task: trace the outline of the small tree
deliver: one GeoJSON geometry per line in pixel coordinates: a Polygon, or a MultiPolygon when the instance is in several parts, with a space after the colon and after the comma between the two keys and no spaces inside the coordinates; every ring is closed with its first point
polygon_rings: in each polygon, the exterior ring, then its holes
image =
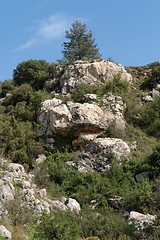
{"type": "Polygon", "coordinates": [[[92,38],[92,32],[90,31],[87,33],[86,25],[78,21],[75,21],[72,25],[69,31],[66,31],[65,37],[70,40],[69,42],[65,42],[63,43],[64,49],[62,52],[64,56],[65,60],[69,61],[70,62],[78,60],[101,59],[101,56],[99,52],[99,49],[97,48],[97,44],[95,44],[95,39],[92,38]]]}
{"type": "Polygon", "coordinates": [[[43,86],[46,80],[47,81],[49,78],[49,63],[44,60],[33,60],[31,59],[18,64],[16,68],[13,72],[13,78],[14,82],[16,85],[20,85],[24,83],[26,83],[30,84],[33,88],[35,90],[39,90],[43,89],[43,86]]]}

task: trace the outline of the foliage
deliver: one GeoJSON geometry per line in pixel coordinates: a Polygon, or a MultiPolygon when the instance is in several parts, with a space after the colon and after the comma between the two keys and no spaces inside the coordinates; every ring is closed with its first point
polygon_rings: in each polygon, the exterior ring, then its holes
{"type": "Polygon", "coordinates": [[[73,91],[72,95],[72,99],[74,102],[78,102],[83,103],[84,99],[84,95],[90,93],[90,94],[95,93],[93,94],[99,93],[97,92],[101,89],[100,88],[94,85],[86,84],[81,84],[80,86],[73,91]]]}
{"type": "Polygon", "coordinates": [[[111,208],[106,208],[103,213],[101,212],[96,212],[89,207],[83,209],[80,215],[76,215],[68,211],[66,212],[57,211],[49,215],[44,214],[41,219],[40,224],[36,227],[36,231],[34,239],[39,239],[37,240],[44,239],[42,240],[53,239],[65,240],[68,239],[72,240],[80,239],[80,237],[90,239],[123,239],[124,234],[129,237],[133,232],[133,227],[129,226],[126,221],[121,214],[116,214],[111,208]],[[93,236],[98,236],[96,237],[93,236]]]}
{"type": "Polygon", "coordinates": [[[59,211],[55,211],[55,212],[50,214],[50,215],[45,214],[43,215],[39,225],[37,226],[36,231],[34,238],[34,239],[41,240],[67,240],[74,240],[79,239],[80,231],[80,229],[78,225],[75,220],[74,214],[68,211],[67,212],[59,211]]]}
{"type": "Polygon", "coordinates": [[[19,191],[17,189],[14,200],[8,202],[6,205],[8,213],[8,216],[11,222],[11,225],[14,226],[22,226],[26,224],[31,224],[35,219],[33,213],[33,207],[29,205],[26,204],[23,200],[21,195],[19,191]]]}
{"type": "Polygon", "coordinates": [[[0,139],[2,144],[1,146],[3,150],[3,153],[8,157],[14,162],[25,164],[32,168],[35,159],[37,155],[43,152],[43,143],[39,140],[38,142],[37,140],[38,138],[37,133],[38,129],[36,125],[34,126],[29,122],[20,122],[13,118],[8,118],[7,121],[2,123],[1,127],[2,127],[1,131],[1,135],[0,139]]]}
{"type": "Polygon", "coordinates": [[[143,89],[147,89],[151,90],[158,84],[160,84],[160,62],[155,62],[153,63],[148,65],[149,68],[150,66],[151,70],[149,75],[141,85],[142,90],[143,89]]]}
{"type": "Polygon", "coordinates": [[[113,80],[111,80],[107,82],[103,85],[98,85],[92,84],[94,85],[89,84],[85,84],[85,83],[80,85],[79,87],[74,90],[72,94],[72,98],[74,102],[78,102],[83,103],[84,97],[84,95],[89,93],[92,94],[92,93],[97,95],[100,99],[101,98],[106,94],[109,92],[115,95],[121,95],[123,96],[127,92],[129,87],[129,83],[127,81],[120,79],[120,77],[119,75],[115,75],[113,80]]]}
{"type": "Polygon", "coordinates": [[[105,84],[105,87],[104,92],[112,92],[110,93],[117,95],[115,94],[119,95],[118,94],[120,95],[126,93],[128,89],[129,85],[129,83],[125,80],[120,79],[120,77],[117,73],[117,75],[115,75],[113,80],[111,80],[105,84]]]}
{"type": "Polygon", "coordinates": [[[37,113],[38,108],[41,102],[50,97],[50,95],[46,92],[41,90],[37,91],[33,91],[32,87],[27,83],[15,87],[11,90],[10,95],[6,97],[2,103],[3,111],[0,116],[0,150],[2,154],[4,154],[12,160],[12,161],[22,163],[32,168],[34,161],[38,154],[44,152],[44,141],[40,135],[40,125],[36,123],[37,113]]]}
{"type": "Polygon", "coordinates": [[[29,84],[36,90],[40,90],[43,88],[45,81],[47,81],[49,78],[49,72],[48,67],[49,69],[49,64],[44,60],[33,60],[31,59],[18,64],[16,68],[13,72],[13,78],[14,82],[16,85],[20,85],[24,83],[28,83],[29,84]]]}
{"type": "Polygon", "coordinates": [[[149,169],[153,172],[154,176],[160,176],[160,145],[158,145],[151,155],[148,157],[147,162],[150,167],[152,167],[149,169]]]}
{"type": "Polygon", "coordinates": [[[96,236],[100,239],[106,240],[109,239],[121,239],[121,237],[125,234],[129,237],[133,232],[133,227],[129,226],[127,222],[123,217],[122,215],[117,213],[112,209],[108,207],[104,207],[103,211],[98,211],[93,210],[89,207],[84,207],[86,208],[82,209],[81,215],[79,221],[80,224],[82,229],[82,237],[91,237],[96,236]]]}
{"type": "Polygon", "coordinates": [[[70,40],[68,41],[70,42],[65,42],[63,43],[64,49],[62,52],[64,56],[65,59],[70,62],[78,60],[87,60],[100,58],[99,49],[98,49],[96,44],[94,43],[95,39],[92,38],[92,32],[90,31],[87,33],[86,25],[78,21],[75,21],[72,25],[69,31],[66,31],[66,33],[65,37],[70,40]]]}
{"type": "Polygon", "coordinates": [[[149,134],[158,138],[159,140],[160,136],[160,106],[160,96],[159,96],[151,103],[146,104],[146,107],[144,107],[143,111],[139,120],[139,124],[142,129],[143,129],[149,134]]]}
{"type": "Polygon", "coordinates": [[[7,80],[3,82],[0,84],[0,96],[1,98],[5,97],[7,93],[8,93],[14,89],[14,85],[12,80],[7,80]]]}
{"type": "MultiPolygon", "coordinates": [[[[56,211],[48,216],[44,214],[38,223],[40,222],[36,228],[34,239],[41,239],[45,240],[50,239],[80,239],[125,240],[142,239],[155,240],[159,239],[160,234],[159,225],[159,219],[155,224],[155,232],[136,232],[127,222],[123,215],[124,212],[132,210],[157,215],[157,220],[160,214],[159,210],[160,206],[159,198],[160,194],[160,182],[159,178],[160,168],[160,146],[155,147],[160,136],[160,107],[160,98],[158,97],[151,103],[141,103],[141,99],[143,95],[142,86],[137,86],[146,77],[145,73],[138,83],[133,82],[129,87],[127,82],[121,80],[117,74],[113,80],[101,86],[83,84],[73,92],[72,97],[73,101],[83,103],[83,98],[86,93],[94,93],[98,96],[97,101],[101,102],[101,98],[109,92],[115,95],[120,95],[126,104],[125,117],[126,121],[126,128],[124,132],[118,132],[113,125],[104,133],[102,137],[111,137],[120,138],[132,146],[132,143],[136,142],[136,148],[132,149],[131,158],[118,165],[113,159],[111,168],[103,173],[92,172],[82,173],[75,170],[68,164],[75,156],[78,152],[71,144],[75,128],[67,137],[55,136],[55,149],[49,153],[45,146],[45,141],[41,134],[41,127],[37,122],[37,112],[41,102],[52,97],[43,88],[48,80],[56,78],[57,82],[52,81],[50,86],[45,88],[49,91],[58,88],[64,68],[62,67],[60,71],[56,72],[57,63],[50,66],[46,61],[29,60],[18,65],[13,74],[14,80],[8,80],[0,84],[0,96],[2,99],[0,107],[0,148],[1,154],[9,158],[13,162],[17,162],[26,166],[31,170],[34,168],[35,182],[41,188],[45,187],[48,191],[47,194],[52,198],[58,198],[62,196],[71,197],[77,200],[80,204],[82,209],[78,215],[70,212],[62,212],[56,211]],[[46,161],[37,167],[35,164],[35,159],[39,153],[44,153],[48,156],[46,161]],[[117,196],[122,198],[122,206],[114,206],[110,201],[117,196]],[[143,173],[143,171],[149,171],[148,176],[137,178],[137,174],[143,173]]],[[[70,40],[75,40],[64,44],[66,52],[65,60],[70,61],[81,59],[84,60],[100,56],[92,38],[92,32],[87,33],[86,26],[81,23],[75,22],[66,34],[70,40]],[[91,53],[84,50],[85,55],[79,55],[78,50],[82,51],[86,43],[81,42],[80,47],[77,51],[72,44],[74,43],[78,44],[76,32],[77,30],[81,37],[85,36],[95,51],[91,53]]],[[[13,239],[23,239],[21,226],[31,227],[28,232],[34,232],[32,215],[16,193],[15,200],[10,202],[8,206],[8,213],[12,226],[14,226],[13,235],[13,239]]],[[[152,89],[159,81],[159,63],[154,63],[145,67],[135,68],[139,76],[145,69],[149,74],[144,83],[144,89],[152,89]]],[[[0,172],[6,170],[5,166],[0,163],[0,172]]],[[[16,183],[14,183],[15,190],[19,190],[20,186],[16,183]]],[[[84,40],[80,38],[79,41],[84,40]]]]}

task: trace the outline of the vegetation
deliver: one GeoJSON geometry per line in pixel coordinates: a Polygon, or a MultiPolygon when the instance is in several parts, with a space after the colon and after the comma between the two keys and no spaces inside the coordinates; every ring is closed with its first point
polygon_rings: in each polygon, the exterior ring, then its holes
{"type": "Polygon", "coordinates": [[[87,30],[86,25],[78,21],[75,21],[72,25],[69,31],[66,31],[66,33],[65,37],[70,40],[69,41],[63,43],[64,49],[62,52],[65,60],[70,62],[78,60],[85,60],[98,59],[101,57],[99,51],[96,44],[94,43],[95,41],[92,36],[92,32],[90,30],[87,34],[87,30]]]}
{"type": "MultiPolygon", "coordinates": [[[[129,68],[136,76],[137,81],[130,85],[121,79],[117,74],[112,81],[100,86],[82,84],[70,96],[72,101],[83,103],[85,93],[93,93],[97,95],[97,102],[101,104],[101,100],[109,93],[121,96],[126,105],[124,114],[126,122],[126,129],[123,133],[118,131],[111,125],[101,137],[118,137],[131,144],[136,142],[136,149],[132,149],[131,158],[117,166],[114,160],[112,166],[105,173],[90,172],[82,173],[70,168],[67,162],[72,160],[81,149],[72,146],[71,143],[73,139],[72,130],[67,137],[55,136],[54,150],[47,148],[45,136],[42,135],[41,126],[37,121],[37,112],[41,102],[51,97],[51,91],[58,91],[60,84],[62,72],[55,73],[57,64],[50,64],[43,60],[29,60],[18,64],[13,73],[13,80],[7,80],[0,84],[0,152],[1,156],[9,158],[11,162],[16,162],[24,165],[26,169],[34,174],[36,184],[41,188],[46,188],[51,199],[64,196],[76,199],[81,205],[80,213],[68,211],[55,211],[50,214],[43,214],[40,219],[33,219],[32,210],[28,211],[28,206],[22,204],[22,200],[18,193],[20,185],[13,184],[17,192],[15,199],[8,206],[8,217],[13,230],[13,240],[24,239],[23,233],[27,234],[30,240],[46,240],[50,239],[69,240],[108,240],[140,240],[144,239],[153,240],[160,240],[160,204],[159,200],[160,192],[160,147],[158,143],[160,136],[160,99],[158,95],[152,103],[141,102],[144,91],[149,91],[159,83],[159,63],[153,63],[143,67],[129,68]],[[133,211],[131,210],[157,215],[157,221],[154,227],[141,231],[128,223],[126,212],[133,211]],[[35,160],[40,153],[44,153],[48,158],[35,169],[35,160]],[[117,197],[122,200],[116,206],[112,200],[117,197]],[[55,77],[59,80],[56,82],[49,80],[55,77]],[[146,177],[138,175],[147,171],[146,177]],[[46,82],[50,83],[49,88],[45,87],[46,82]]],[[[66,36],[70,41],[64,43],[64,55],[65,61],[85,60],[101,58],[91,32],[87,33],[86,25],[76,21],[72,26],[70,31],[66,31],[66,36]]],[[[0,171],[5,171],[5,166],[0,162],[0,171]]]]}
{"type": "Polygon", "coordinates": [[[149,64],[146,66],[150,68],[150,72],[148,76],[146,77],[145,81],[141,84],[141,88],[143,89],[147,89],[151,90],[158,84],[160,84],[160,62],[156,62],[149,64]]]}
{"type": "Polygon", "coordinates": [[[36,90],[41,90],[45,84],[43,83],[49,79],[49,70],[48,72],[49,64],[44,60],[27,60],[29,61],[25,61],[19,64],[13,72],[13,78],[14,82],[16,85],[20,85],[24,83],[28,83],[29,84],[36,90]]]}

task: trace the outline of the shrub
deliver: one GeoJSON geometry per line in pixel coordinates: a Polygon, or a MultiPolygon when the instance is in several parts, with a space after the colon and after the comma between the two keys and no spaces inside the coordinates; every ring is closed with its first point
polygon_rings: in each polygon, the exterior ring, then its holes
{"type": "Polygon", "coordinates": [[[49,64],[44,60],[33,60],[31,59],[18,64],[16,68],[13,72],[13,78],[14,82],[16,85],[20,85],[24,83],[27,83],[31,85],[35,90],[39,90],[43,88],[45,81],[47,81],[49,78],[49,64]]]}
{"type": "Polygon", "coordinates": [[[140,127],[141,127],[149,134],[158,138],[160,138],[160,105],[160,96],[158,96],[152,103],[148,103],[144,109],[144,110],[140,119],[139,118],[139,123],[140,127]]]}
{"type": "Polygon", "coordinates": [[[111,92],[112,94],[119,95],[126,93],[128,89],[129,85],[129,83],[125,80],[120,79],[120,75],[118,74],[116,75],[115,75],[113,80],[108,81],[105,85],[105,87],[103,91],[106,93],[107,92],[111,92]]]}
{"type": "Polygon", "coordinates": [[[80,233],[80,228],[75,220],[75,216],[69,211],[65,212],[61,211],[54,211],[56,212],[49,214],[51,215],[43,214],[43,215],[40,221],[40,223],[36,228],[36,232],[34,238],[34,239],[41,240],[66,240],[74,240],[79,239],[80,233]]]}
{"type": "Polygon", "coordinates": [[[92,93],[97,94],[100,87],[95,86],[97,85],[83,84],[79,85],[81,86],[77,86],[79,87],[75,89],[72,94],[72,98],[74,102],[78,102],[83,103],[84,97],[84,95],[89,93],[92,94],[92,93]]]}
{"type": "Polygon", "coordinates": [[[7,80],[1,83],[0,84],[0,96],[1,98],[5,97],[7,93],[11,92],[14,88],[15,87],[12,80],[7,80]]]}
{"type": "Polygon", "coordinates": [[[34,161],[38,154],[42,153],[44,152],[44,148],[43,141],[38,139],[38,130],[39,130],[37,126],[32,126],[32,122],[20,122],[13,118],[8,118],[2,125],[0,138],[1,142],[1,149],[5,156],[9,157],[13,162],[17,162],[21,164],[25,164],[31,168],[33,167],[33,165],[34,161]]]}
{"type": "Polygon", "coordinates": [[[156,85],[160,83],[160,62],[157,62],[150,64],[147,66],[151,68],[151,71],[149,75],[141,85],[142,90],[143,89],[147,89],[152,90],[156,85]]]}
{"type": "Polygon", "coordinates": [[[130,237],[133,233],[133,227],[128,225],[127,221],[124,219],[122,215],[115,212],[110,208],[104,208],[102,212],[98,212],[94,210],[92,210],[88,207],[83,209],[80,217],[79,222],[81,226],[82,232],[82,238],[86,237],[90,237],[92,239],[91,237],[96,236],[100,239],[106,240],[108,239],[112,239],[116,240],[121,238],[119,237],[125,234],[130,237]]]}

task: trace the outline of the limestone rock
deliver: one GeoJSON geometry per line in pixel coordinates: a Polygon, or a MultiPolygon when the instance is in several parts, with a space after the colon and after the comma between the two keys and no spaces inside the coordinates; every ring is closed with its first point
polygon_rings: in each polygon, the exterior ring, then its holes
{"type": "MultiPolygon", "coordinates": [[[[97,137],[113,123],[115,124],[115,128],[119,130],[124,131],[125,127],[125,123],[123,115],[124,109],[125,107],[122,99],[120,96],[116,96],[109,94],[102,99],[100,103],[102,106],[98,106],[98,103],[94,102],[91,103],[85,102],[83,104],[79,103],[74,103],[70,101],[63,102],[62,100],[54,98],[43,102],[41,104],[38,115],[38,120],[42,125],[42,131],[44,135],[49,136],[47,139],[53,138],[56,134],[57,135],[67,136],[72,129],[73,145],[77,145],[84,146],[91,140],[97,137]]],[[[96,94],[92,99],[92,101],[96,100],[96,94]]],[[[49,143],[47,140],[46,142],[48,145],[49,143]]],[[[52,146],[53,142],[51,142],[51,147],[52,146]]]]}
{"type": "Polygon", "coordinates": [[[0,179],[0,201],[1,203],[5,203],[7,201],[13,200],[14,198],[14,188],[12,184],[12,183],[4,181],[0,179]]]}
{"type": "Polygon", "coordinates": [[[129,217],[129,222],[130,224],[134,224],[135,226],[138,230],[142,230],[148,227],[153,225],[156,219],[156,216],[148,214],[143,214],[138,212],[132,211],[131,210],[129,217]]]}
{"type": "MultiPolygon", "coordinates": [[[[31,174],[26,174],[24,167],[19,164],[11,163],[9,164],[8,165],[7,170],[2,172],[0,176],[0,219],[7,217],[8,213],[7,208],[7,203],[10,201],[16,200],[16,192],[18,189],[18,196],[21,204],[28,207],[32,209],[36,215],[40,215],[44,212],[49,213],[54,210],[57,209],[64,211],[68,209],[72,211],[77,211],[77,213],[80,209],[80,206],[78,202],[74,199],[71,198],[66,202],[67,199],[63,197],[62,199],[52,200],[48,198],[47,197],[47,193],[45,188],[41,189],[38,189],[36,185],[35,185],[33,181],[34,179],[34,175],[30,173],[31,174]]],[[[41,157],[44,158],[44,156],[41,157]]]]}
{"type": "Polygon", "coordinates": [[[47,157],[43,154],[39,154],[41,155],[38,155],[38,157],[35,162],[37,163],[35,164],[39,164],[45,162],[46,158],[47,157]]]}
{"type": "Polygon", "coordinates": [[[68,133],[71,127],[71,124],[72,116],[66,104],[63,104],[62,100],[55,98],[51,99],[53,100],[48,100],[44,101],[41,105],[40,112],[38,116],[38,118],[39,122],[43,123],[43,132],[44,132],[49,135],[51,133],[65,135],[68,133]]]}
{"type": "MultiPolygon", "coordinates": [[[[94,61],[90,62],[84,61],[78,61],[73,64],[67,65],[63,70],[62,81],[60,82],[62,91],[62,93],[69,93],[73,91],[76,88],[83,83],[90,84],[103,84],[107,82],[112,80],[116,74],[119,74],[121,78],[129,82],[133,81],[132,80],[132,77],[125,69],[121,64],[116,64],[112,62],[103,60],[99,60],[101,61],[94,61]]],[[[62,67],[61,66],[57,67],[57,71],[61,71],[58,69],[62,67]]]]}
{"type": "Polygon", "coordinates": [[[49,203],[47,201],[43,200],[36,199],[33,201],[34,211],[36,215],[40,215],[44,212],[48,213],[48,215],[51,211],[51,207],[49,203]]]}
{"type": "Polygon", "coordinates": [[[68,199],[64,198],[65,204],[71,211],[74,211],[78,213],[81,209],[80,205],[75,199],[71,198],[68,199]]]}
{"type": "Polygon", "coordinates": [[[0,225],[0,237],[3,237],[7,239],[11,239],[12,237],[11,232],[8,230],[2,225],[0,225]]]}
{"type": "Polygon", "coordinates": [[[38,192],[40,197],[42,198],[46,197],[47,193],[46,189],[44,187],[42,190],[41,188],[38,192]]]}
{"type": "Polygon", "coordinates": [[[153,102],[153,100],[152,96],[148,95],[145,96],[141,99],[146,102],[153,102]]]}
{"type": "Polygon", "coordinates": [[[103,172],[109,168],[110,168],[113,156],[119,163],[122,159],[126,159],[129,157],[130,153],[130,149],[127,143],[126,143],[120,139],[114,138],[98,138],[96,139],[95,139],[86,146],[81,153],[77,155],[73,161],[68,162],[69,165],[73,168],[81,172],[95,171],[102,172],[103,172]]]}

